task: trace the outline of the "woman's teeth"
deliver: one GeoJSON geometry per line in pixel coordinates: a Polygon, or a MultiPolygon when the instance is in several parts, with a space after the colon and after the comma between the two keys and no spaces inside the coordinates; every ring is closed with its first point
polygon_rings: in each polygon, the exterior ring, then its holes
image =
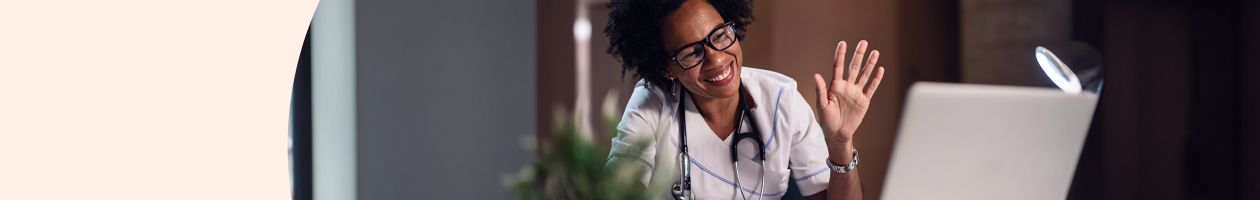
{"type": "Polygon", "coordinates": [[[705,81],[712,82],[719,81],[724,79],[730,76],[733,70],[732,71],[729,67],[722,72],[722,73],[717,76],[713,77],[715,78],[706,79],[705,81]]]}

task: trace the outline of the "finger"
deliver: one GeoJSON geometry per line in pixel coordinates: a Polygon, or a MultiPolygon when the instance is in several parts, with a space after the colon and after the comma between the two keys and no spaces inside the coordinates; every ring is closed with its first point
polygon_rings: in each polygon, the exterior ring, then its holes
{"type": "Polygon", "coordinates": [[[833,80],[839,80],[843,79],[844,75],[844,56],[846,52],[847,47],[847,43],[843,41],[838,43],[834,60],[833,67],[833,80]]]}
{"type": "Polygon", "coordinates": [[[871,54],[867,60],[867,64],[862,68],[862,72],[859,76],[859,80],[854,83],[860,86],[865,87],[868,82],[871,78],[872,74],[878,60],[880,54],[878,50],[872,50],[871,54]]]}
{"type": "Polygon", "coordinates": [[[818,108],[821,108],[825,101],[827,92],[826,93],[826,88],[825,79],[819,74],[815,74],[816,89],[817,95],[817,99],[816,104],[818,108]]]}
{"type": "Polygon", "coordinates": [[[849,66],[849,75],[846,80],[852,81],[856,80],[858,70],[862,66],[858,66],[862,63],[862,58],[864,57],[868,43],[864,40],[861,40],[857,46],[854,54],[849,66]]]}
{"type": "Polygon", "coordinates": [[[879,67],[869,87],[865,93],[865,94],[868,98],[873,96],[874,92],[876,91],[882,80],[884,73],[884,69],[883,67],[879,67]]]}

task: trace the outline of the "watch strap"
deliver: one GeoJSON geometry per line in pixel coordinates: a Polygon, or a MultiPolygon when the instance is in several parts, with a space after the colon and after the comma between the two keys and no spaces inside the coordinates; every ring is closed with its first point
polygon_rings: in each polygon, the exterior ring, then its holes
{"type": "Polygon", "coordinates": [[[860,162],[860,158],[857,150],[854,147],[853,152],[853,160],[845,165],[839,165],[827,158],[826,163],[829,168],[833,171],[839,173],[846,173],[856,168],[856,165],[860,162]]]}

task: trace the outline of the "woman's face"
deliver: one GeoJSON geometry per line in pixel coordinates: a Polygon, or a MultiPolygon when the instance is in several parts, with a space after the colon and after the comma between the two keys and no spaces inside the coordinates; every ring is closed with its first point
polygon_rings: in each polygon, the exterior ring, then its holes
{"type": "MultiPolygon", "coordinates": [[[[736,96],[741,81],[739,76],[742,64],[742,50],[737,40],[732,46],[722,51],[717,51],[705,44],[705,56],[697,66],[689,69],[684,69],[676,62],[668,62],[667,72],[661,74],[667,78],[675,77],[689,90],[696,96],[713,99],[720,99],[736,96]]],[[[717,27],[725,23],[718,12],[709,4],[703,0],[688,0],[678,10],[662,19],[661,28],[664,41],[664,51],[671,56],[681,48],[689,44],[702,40],[717,27]]]]}

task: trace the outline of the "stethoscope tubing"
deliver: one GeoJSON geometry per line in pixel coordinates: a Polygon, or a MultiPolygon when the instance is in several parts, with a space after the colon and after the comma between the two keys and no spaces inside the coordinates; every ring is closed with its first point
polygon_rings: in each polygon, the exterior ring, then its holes
{"type": "MultiPolygon", "coordinates": [[[[744,199],[748,199],[743,190],[739,175],[738,156],[737,147],[741,139],[752,139],[757,147],[761,168],[760,186],[759,199],[764,198],[765,162],[767,155],[765,155],[765,145],[761,137],[760,130],[752,113],[746,102],[745,95],[746,89],[742,83],[739,87],[739,100],[741,116],[736,125],[731,146],[731,161],[735,171],[734,175],[736,180],[735,188],[741,195],[744,199]],[[750,125],[753,130],[748,133],[740,133],[745,116],[751,122],[750,125]]],[[[686,133],[685,100],[688,90],[678,82],[673,83],[680,88],[679,95],[679,105],[677,110],[679,135],[680,139],[678,162],[683,171],[680,175],[680,182],[675,184],[672,189],[673,195],[676,199],[696,199],[691,189],[690,157],[686,133]]]]}

